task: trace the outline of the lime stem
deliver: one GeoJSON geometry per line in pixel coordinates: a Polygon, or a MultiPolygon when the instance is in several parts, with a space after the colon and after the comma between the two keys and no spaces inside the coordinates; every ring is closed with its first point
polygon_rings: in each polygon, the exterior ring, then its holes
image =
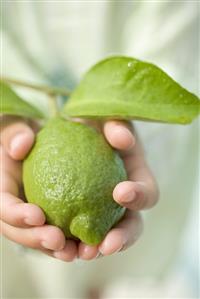
{"type": "Polygon", "coordinates": [[[52,96],[53,95],[59,95],[57,94],[64,96],[69,96],[71,92],[70,90],[57,87],[53,87],[41,85],[34,84],[18,80],[17,80],[10,78],[5,77],[1,77],[0,80],[6,83],[10,84],[17,85],[29,88],[36,90],[40,92],[43,92],[47,94],[52,96]]]}

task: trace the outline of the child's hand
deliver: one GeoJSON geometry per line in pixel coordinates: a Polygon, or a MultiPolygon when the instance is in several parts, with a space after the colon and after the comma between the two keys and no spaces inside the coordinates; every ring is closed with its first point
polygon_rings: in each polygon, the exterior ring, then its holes
{"type": "MultiPolygon", "coordinates": [[[[120,121],[107,121],[104,125],[100,127],[104,134],[107,140],[113,147],[119,151],[124,163],[128,176],[129,180],[119,183],[115,188],[113,192],[113,197],[116,202],[127,208],[125,215],[121,221],[113,228],[109,232],[103,241],[99,246],[90,246],[80,243],[79,248],[79,257],[83,259],[92,259],[99,253],[102,255],[108,255],[125,249],[132,245],[139,237],[142,231],[142,220],[138,210],[146,209],[155,205],[158,199],[158,189],[154,178],[145,160],[144,151],[136,133],[131,123],[120,121]]],[[[91,124],[99,127],[99,123],[90,122],[91,124]]]]}
{"type": "Polygon", "coordinates": [[[34,131],[26,124],[19,121],[9,124],[8,117],[1,133],[1,148],[2,174],[1,195],[2,201],[0,213],[1,217],[1,230],[3,235],[19,244],[33,248],[38,249],[47,254],[66,261],[71,261],[78,256],[83,259],[87,260],[95,258],[98,254],[107,255],[126,248],[135,242],[139,236],[142,230],[142,223],[141,218],[137,210],[150,207],[156,203],[158,197],[158,193],[155,182],[152,175],[145,162],[142,148],[137,138],[133,136],[133,130],[129,124],[117,121],[110,121],[104,124],[102,129],[108,141],[112,146],[120,151],[126,167],[130,181],[120,183],[115,188],[113,194],[115,200],[120,204],[128,208],[127,212],[118,225],[109,232],[103,241],[99,246],[89,246],[81,242],[78,244],[74,241],[70,240],[66,240],[61,230],[54,226],[44,225],[45,221],[45,217],[41,209],[35,205],[26,203],[18,198],[21,186],[21,160],[27,155],[34,141],[34,131]]]}
{"type": "MultiPolygon", "coordinates": [[[[1,128],[1,183],[0,187],[1,197],[0,213],[1,233],[10,240],[25,246],[41,250],[54,251],[63,249],[66,243],[64,235],[60,229],[54,226],[44,225],[45,221],[45,216],[42,210],[37,205],[26,203],[23,200],[19,199],[22,185],[22,165],[21,161],[27,154],[33,145],[34,139],[34,132],[29,126],[18,119],[13,122],[13,118],[3,118],[3,128],[1,128]]],[[[69,259],[73,259],[76,253],[76,246],[73,244],[74,250],[73,248],[69,254],[69,259]]]]}

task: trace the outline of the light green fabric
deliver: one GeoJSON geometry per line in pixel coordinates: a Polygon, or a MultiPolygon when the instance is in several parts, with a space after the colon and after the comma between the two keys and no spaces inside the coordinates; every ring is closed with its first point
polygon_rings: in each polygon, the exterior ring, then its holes
{"type": "MultiPolygon", "coordinates": [[[[47,82],[51,84],[64,85],[71,87],[80,79],[82,73],[98,60],[110,54],[122,54],[150,61],[160,66],[179,82],[193,92],[198,93],[198,49],[197,26],[198,14],[197,3],[164,1],[39,1],[4,1],[2,8],[2,26],[3,62],[2,71],[4,75],[32,82],[47,82]]],[[[195,199],[194,191],[198,183],[198,169],[197,165],[198,153],[198,120],[188,126],[168,125],[136,122],[136,126],[144,144],[148,160],[155,174],[159,184],[161,193],[160,203],[153,209],[145,213],[145,230],[143,235],[136,245],[125,252],[91,262],[76,262],[67,264],[35,252],[20,249],[13,243],[3,238],[3,298],[84,298],[90,288],[96,286],[102,289],[116,281],[122,280],[126,277],[139,279],[142,283],[146,277],[152,277],[158,281],[163,279],[175,262],[180,253],[180,241],[184,234],[187,219],[192,203],[195,199]]],[[[46,98],[38,94],[34,95],[20,90],[30,101],[47,109],[46,98]]],[[[129,298],[135,298],[132,292],[129,298]]]]}

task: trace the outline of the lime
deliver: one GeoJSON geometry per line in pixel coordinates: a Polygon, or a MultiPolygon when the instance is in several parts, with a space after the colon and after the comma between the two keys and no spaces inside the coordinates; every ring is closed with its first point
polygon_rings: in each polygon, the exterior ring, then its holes
{"type": "Polygon", "coordinates": [[[37,135],[35,144],[30,153],[23,163],[23,178],[25,193],[28,202],[34,203],[42,208],[46,216],[47,223],[57,226],[62,229],[67,238],[79,239],[87,244],[95,245],[101,242],[111,227],[117,223],[124,213],[125,209],[119,205],[113,200],[112,193],[116,184],[126,179],[126,174],[123,163],[117,152],[113,150],[103,137],[103,135],[87,125],[71,121],[65,120],[60,117],[57,117],[50,120],[41,130],[37,135]]]}

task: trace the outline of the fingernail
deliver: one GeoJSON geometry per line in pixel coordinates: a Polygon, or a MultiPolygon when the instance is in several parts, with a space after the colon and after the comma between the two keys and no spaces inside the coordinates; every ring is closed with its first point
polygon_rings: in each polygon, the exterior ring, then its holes
{"type": "Polygon", "coordinates": [[[95,259],[96,259],[101,256],[101,252],[100,254],[99,250],[97,254],[94,258],[95,259]]]}
{"type": "Polygon", "coordinates": [[[60,252],[54,252],[53,255],[55,258],[60,259],[62,258],[60,252]]]}
{"type": "Polygon", "coordinates": [[[122,245],[122,246],[118,248],[118,249],[113,252],[113,253],[117,253],[121,251],[124,245],[122,245]]]}
{"type": "Polygon", "coordinates": [[[138,184],[136,185],[142,186],[146,186],[145,182],[139,181],[135,182],[138,184]]]}
{"type": "Polygon", "coordinates": [[[46,241],[42,241],[41,244],[44,248],[53,250],[52,246],[46,241]]]}
{"type": "Polygon", "coordinates": [[[128,149],[132,148],[135,144],[135,139],[129,129],[125,128],[124,128],[127,139],[128,141],[129,139],[129,143],[127,145],[127,149],[128,149]]]}
{"type": "Polygon", "coordinates": [[[100,249],[100,253],[94,258],[98,258],[101,254],[102,256],[107,255],[108,255],[112,254],[117,253],[123,248],[123,245],[117,249],[113,251],[111,251],[108,253],[106,253],[107,249],[106,245],[103,249],[104,250],[100,249]]]}
{"type": "Polygon", "coordinates": [[[127,193],[124,195],[124,197],[122,201],[126,203],[128,203],[134,200],[135,196],[135,192],[133,191],[131,191],[127,193]]]}
{"type": "Polygon", "coordinates": [[[126,140],[126,145],[127,149],[131,148],[135,143],[135,140],[132,134],[129,129],[128,129],[124,127],[118,126],[120,127],[116,127],[115,132],[116,133],[119,135],[123,136],[123,139],[125,136],[126,140]]]}
{"type": "Polygon", "coordinates": [[[24,218],[24,223],[30,225],[35,225],[35,221],[32,219],[28,218],[24,218]]]}
{"type": "Polygon", "coordinates": [[[23,132],[24,133],[18,133],[11,141],[10,147],[10,151],[11,153],[15,153],[15,151],[19,148],[26,138],[27,137],[27,133],[23,132]]]}
{"type": "Polygon", "coordinates": [[[53,256],[58,259],[65,261],[69,261],[70,262],[74,261],[77,257],[76,255],[73,259],[65,260],[65,258],[63,258],[62,253],[59,251],[55,251],[54,253],[53,251],[53,256]]]}
{"type": "Polygon", "coordinates": [[[135,144],[135,139],[133,135],[129,129],[125,128],[124,127],[124,132],[126,135],[128,141],[129,139],[129,144],[126,146],[131,147],[135,144]]]}
{"type": "Polygon", "coordinates": [[[137,194],[137,197],[140,198],[141,198],[142,195],[143,197],[144,191],[145,186],[146,188],[146,184],[143,182],[138,181],[135,186],[135,190],[137,194]]]}

